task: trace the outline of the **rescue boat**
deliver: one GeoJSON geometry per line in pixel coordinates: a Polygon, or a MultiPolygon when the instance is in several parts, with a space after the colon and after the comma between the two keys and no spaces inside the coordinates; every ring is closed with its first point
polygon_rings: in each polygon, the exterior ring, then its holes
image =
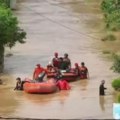
{"type": "Polygon", "coordinates": [[[34,94],[35,93],[37,94],[42,93],[40,94],[45,93],[43,94],[48,93],[53,93],[57,91],[57,87],[56,84],[53,79],[51,79],[45,82],[25,82],[23,86],[24,91],[28,93],[33,93],[34,94]]]}
{"type": "MultiPolygon", "coordinates": [[[[77,80],[78,76],[78,75],[72,72],[62,72],[62,78],[68,81],[68,82],[77,80]]],[[[56,74],[56,72],[48,72],[47,75],[48,78],[54,78],[56,74]]]]}

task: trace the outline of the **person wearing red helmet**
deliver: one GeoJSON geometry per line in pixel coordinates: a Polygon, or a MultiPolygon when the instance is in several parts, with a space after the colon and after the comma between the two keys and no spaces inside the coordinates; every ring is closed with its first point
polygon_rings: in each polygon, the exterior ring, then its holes
{"type": "MultiPolygon", "coordinates": [[[[45,75],[46,71],[47,72],[43,67],[42,68],[40,64],[37,64],[35,70],[34,68],[33,76],[33,80],[38,80],[38,82],[40,77],[42,78],[40,79],[44,79],[43,78],[45,75]]],[[[42,81],[43,80],[41,80],[41,81],[42,81]]]]}
{"type": "Polygon", "coordinates": [[[80,67],[78,63],[75,63],[74,66],[75,66],[74,71],[75,74],[79,76],[80,76],[80,68],[79,70],[80,67]]]}
{"type": "Polygon", "coordinates": [[[60,67],[60,60],[58,56],[58,53],[56,51],[54,54],[54,58],[52,60],[53,67],[58,68],[60,67]]]}

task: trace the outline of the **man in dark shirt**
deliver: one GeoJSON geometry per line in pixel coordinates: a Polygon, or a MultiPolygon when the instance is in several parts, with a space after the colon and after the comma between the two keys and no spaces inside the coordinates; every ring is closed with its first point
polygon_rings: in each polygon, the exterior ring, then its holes
{"type": "Polygon", "coordinates": [[[67,53],[65,53],[63,59],[63,70],[68,70],[68,72],[71,68],[71,60],[69,58],[67,53]]]}
{"type": "Polygon", "coordinates": [[[105,95],[105,91],[103,90],[108,89],[104,87],[105,81],[106,80],[102,80],[100,85],[99,88],[99,95],[103,95],[104,96],[105,95]]]}
{"type": "Polygon", "coordinates": [[[22,90],[22,87],[21,89],[22,82],[20,77],[16,78],[17,83],[16,81],[16,85],[14,89],[15,90],[22,90]]]}

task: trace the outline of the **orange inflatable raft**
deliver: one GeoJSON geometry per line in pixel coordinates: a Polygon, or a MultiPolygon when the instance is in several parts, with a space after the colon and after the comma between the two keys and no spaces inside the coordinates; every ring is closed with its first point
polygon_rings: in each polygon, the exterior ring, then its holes
{"type": "Polygon", "coordinates": [[[38,82],[33,83],[35,82],[25,82],[23,86],[24,91],[28,93],[52,93],[57,91],[57,87],[55,81],[54,83],[54,79],[51,79],[45,82],[40,82],[42,83],[38,82]]]}

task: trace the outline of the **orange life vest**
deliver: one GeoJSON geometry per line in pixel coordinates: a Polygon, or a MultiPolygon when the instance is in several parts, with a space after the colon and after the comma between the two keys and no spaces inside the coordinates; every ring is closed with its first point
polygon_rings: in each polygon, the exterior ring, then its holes
{"type": "Polygon", "coordinates": [[[82,79],[86,79],[87,78],[87,74],[88,70],[87,67],[83,66],[79,68],[80,72],[80,78],[82,79]]]}

